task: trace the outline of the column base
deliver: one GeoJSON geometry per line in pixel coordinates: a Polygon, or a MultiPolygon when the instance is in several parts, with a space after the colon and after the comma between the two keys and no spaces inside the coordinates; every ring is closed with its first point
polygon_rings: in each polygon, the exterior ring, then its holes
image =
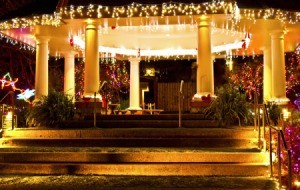
{"type": "Polygon", "coordinates": [[[138,111],[143,109],[139,107],[130,107],[125,110],[127,110],[131,111],[132,110],[137,110],[138,111]]]}
{"type": "Polygon", "coordinates": [[[289,99],[285,97],[286,98],[272,98],[267,101],[272,102],[273,102],[277,104],[278,105],[287,105],[290,100],[289,99]]]}
{"type": "Polygon", "coordinates": [[[193,96],[192,101],[202,101],[210,99],[208,100],[214,100],[216,97],[217,96],[210,92],[200,92],[202,93],[197,93],[193,96]]]}
{"type": "Polygon", "coordinates": [[[190,112],[193,113],[204,113],[205,111],[205,110],[216,97],[215,95],[210,95],[213,93],[205,92],[201,92],[203,93],[199,93],[195,94],[190,103],[190,112]]]}
{"type": "MultiPolygon", "coordinates": [[[[83,97],[92,98],[94,98],[95,94],[93,93],[84,93],[83,97]]],[[[102,96],[98,93],[96,93],[96,98],[101,98],[102,96]]]]}
{"type": "Polygon", "coordinates": [[[94,98],[96,98],[96,102],[102,102],[102,96],[98,93],[97,92],[96,97],[94,94],[90,93],[88,93],[84,94],[81,98],[83,101],[88,102],[94,102],[94,98]]]}
{"type": "Polygon", "coordinates": [[[126,110],[130,111],[131,115],[136,114],[138,112],[139,114],[142,110],[142,108],[138,107],[130,107],[126,109],[126,110]]]}

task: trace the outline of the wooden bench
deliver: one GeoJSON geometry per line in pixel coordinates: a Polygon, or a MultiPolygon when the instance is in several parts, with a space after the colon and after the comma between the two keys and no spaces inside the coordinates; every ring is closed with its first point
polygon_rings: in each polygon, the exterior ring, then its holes
{"type": "Polygon", "coordinates": [[[116,111],[119,110],[120,110],[120,104],[116,103],[115,104],[109,103],[108,106],[108,110],[111,110],[111,114],[116,114],[116,111]]]}
{"type": "Polygon", "coordinates": [[[150,114],[153,115],[151,114],[158,115],[165,110],[159,109],[145,109],[143,110],[142,110],[144,114],[150,114]]]}

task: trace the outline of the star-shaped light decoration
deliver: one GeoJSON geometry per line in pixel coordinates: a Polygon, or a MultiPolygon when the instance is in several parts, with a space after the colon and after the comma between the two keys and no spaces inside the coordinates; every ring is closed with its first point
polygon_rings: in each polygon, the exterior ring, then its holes
{"type": "Polygon", "coordinates": [[[35,95],[35,90],[33,89],[31,90],[27,89],[21,93],[17,95],[17,99],[23,100],[30,103],[30,100],[29,99],[33,96],[35,95]]]}
{"type": "Polygon", "coordinates": [[[15,86],[16,82],[18,82],[18,78],[17,78],[13,80],[12,79],[10,75],[10,73],[6,73],[2,78],[0,81],[1,81],[1,89],[3,89],[5,87],[11,86],[13,90],[14,91],[18,90],[19,91],[23,91],[15,86]]]}

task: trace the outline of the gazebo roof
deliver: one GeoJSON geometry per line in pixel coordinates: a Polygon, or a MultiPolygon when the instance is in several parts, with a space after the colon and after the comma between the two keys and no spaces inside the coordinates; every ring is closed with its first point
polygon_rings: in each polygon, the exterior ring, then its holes
{"type": "MultiPolygon", "coordinates": [[[[5,20],[17,17],[23,17],[32,15],[43,14],[50,14],[54,12],[57,7],[74,5],[75,6],[83,6],[91,4],[100,4],[104,6],[121,6],[128,5],[134,2],[142,4],[160,4],[164,2],[168,2],[170,1],[152,0],[126,0],[118,1],[96,0],[53,0],[49,1],[33,0],[1,0],[0,7],[0,20],[5,20]]],[[[289,0],[285,1],[281,0],[269,0],[265,1],[257,0],[236,0],[238,7],[243,8],[272,8],[284,10],[292,10],[296,11],[300,10],[300,5],[297,0],[289,0]]],[[[197,3],[210,2],[207,0],[182,0],[180,1],[175,1],[173,2],[192,3],[197,3]]]]}
{"type": "MultiPolygon", "coordinates": [[[[97,0],[60,0],[60,5],[67,6],[73,5],[76,6],[94,4],[100,4],[106,6],[122,6],[130,4],[134,2],[136,3],[145,4],[159,4],[171,2],[189,3],[193,3],[197,4],[207,2],[213,2],[212,0],[208,1],[209,0],[183,0],[173,1],[151,0],[127,0],[117,1],[97,0]]],[[[293,10],[298,11],[300,8],[300,6],[297,0],[289,0],[285,1],[281,0],[237,0],[237,5],[241,8],[273,8],[285,10],[293,10]]]]}
{"type": "MultiPolygon", "coordinates": [[[[298,4],[293,1],[288,1],[284,2],[280,0],[267,1],[263,2],[256,0],[255,1],[247,0],[234,2],[228,1],[217,1],[207,2],[202,0],[194,1],[190,0],[183,3],[177,3],[171,2],[165,3],[155,0],[148,1],[144,0],[140,0],[133,4],[129,1],[115,1],[93,0],[88,1],[74,0],[61,0],[53,5],[47,7],[48,10],[42,13],[48,13],[48,15],[33,16],[23,19],[15,19],[0,22],[0,30],[6,35],[35,47],[34,35],[45,35],[50,37],[49,47],[51,55],[58,55],[61,51],[75,50],[80,52],[84,47],[84,29],[88,18],[93,18],[99,29],[99,40],[100,48],[104,52],[113,52],[118,54],[135,55],[139,51],[143,51],[145,56],[151,51],[160,56],[160,50],[169,51],[173,51],[178,54],[184,50],[191,55],[195,54],[197,46],[197,31],[196,20],[201,15],[205,15],[209,17],[213,24],[212,31],[212,44],[214,52],[223,52],[230,49],[240,49],[239,54],[251,55],[260,54],[263,47],[268,43],[269,31],[278,30],[284,30],[288,31],[285,37],[285,51],[293,51],[300,41],[300,26],[299,22],[300,16],[300,12],[281,10],[284,9],[289,10],[294,9],[299,10],[298,4]],[[251,42],[247,50],[242,49],[242,43],[251,37],[251,42]],[[274,8],[281,8],[280,10],[274,8]]],[[[36,7],[38,2],[45,2],[36,0],[23,0],[23,8],[30,7],[36,7]]],[[[14,15],[8,12],[3,15],[1,19],[14,15]]],[[[42,4],[40,4],[41,9],[31,14],[41,14],[42,4]]],[[[20,1],[14,0],[10,0],[11,3],[20,1]]]]}

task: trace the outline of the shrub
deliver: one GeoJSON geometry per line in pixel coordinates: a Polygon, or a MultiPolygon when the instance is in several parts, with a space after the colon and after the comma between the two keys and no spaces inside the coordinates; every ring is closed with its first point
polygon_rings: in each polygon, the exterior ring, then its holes
{"type": "Polygon", "coordinates": [[[72,97],[62,92],[57,92],[53,90],[50,90],[48,96],[43,96],[40,101],[35,102],[33,107],[29,110],[27,117],[27,123],[29,126],[46,127],[61,127],[65,121],[66,121],[72,118],[74,114],[74,105],[72,101],[72,97]]]}
{"type": "Polygon", "coordinates": [[[269,116],[271,120],[275,126],[278,124],[278,119],[280,118],[281,110],[281,109],[276,103],[272,102],[268,102],[267,104],[267,108],[268,110],[269,116]]]}
{"type": "Polygon", "coordinates": [[[207,116],[218,121],[219,125],[223,126],[236,124],[237,122],[240,126],[243,122],[243,124],[247,124],[252,121],[253,121],[253,118],[251,114],[250,105],[251,104],[246,101],[246,97],[245,94],[238,93],[240,92],[229,85],[225,85],[221,87],[216,91],[217,98],[211,102],[211,103],[205,110],[206,117],[207,116]]]}
{"type": "Polygon", "coordinates": [[[121,99],[120,102],[120,109],[123,110],[127,109],[129,106],[129,99],[121,99]]]}

